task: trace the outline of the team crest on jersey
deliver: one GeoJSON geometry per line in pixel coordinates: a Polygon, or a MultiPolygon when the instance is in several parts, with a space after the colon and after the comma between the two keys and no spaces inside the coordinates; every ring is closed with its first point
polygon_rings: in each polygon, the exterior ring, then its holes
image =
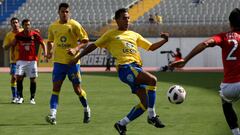
{"type": "Polygon", "coordinates": [[[64,36],[61,36],[60,39],[61,42],[66,42],[67,40],[68,39],[64,36]]]}
{"type": "Polygon", "coordinates": [[[134,76],[132,74],[128,74],[127,77],[126,77],[129,82],[134,82],[134,76]]]}

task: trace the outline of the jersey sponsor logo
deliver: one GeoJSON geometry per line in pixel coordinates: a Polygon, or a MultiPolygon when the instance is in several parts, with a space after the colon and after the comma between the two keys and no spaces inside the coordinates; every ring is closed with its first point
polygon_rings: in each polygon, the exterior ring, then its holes
{"type": "Polygon", "coordinates": [[[122,51],[124,52],[122,53],[129,53],[133,54],[137,53],[136,49],[135,49],[133,44],[129,42],[125,42],[125,44],[124,42],[125,48],[124,47],[122,51]]]}
{"type": "Polygon", "coordinates": [[[22,43],[22,44],[24,47],[25,51],[30,51],[30,49],[31,43],[22,43]]]}
{"type": "Polygon", "coordinates": [[[57,44],[58,47],[65,49],[70,47],[71,45],[70,44],[66,44],[62,43],[63,44],[57,44]]]}
{"type": "Polygon", "coordinates": [[[66,36],[62,36],[61,35],[60,40],[62,43],[61,44],[57,44],[58,47],[65,49],[70,47],[72,45],[70,44],[66,44],[65,42],[67,41],[67,37],[66,36]]]}
{"type": "Polygon", "coordinates": [[[134,76],[132,74],[128,74],[127,77],[126,77],[129,82],[134,82],[134,76]]]}

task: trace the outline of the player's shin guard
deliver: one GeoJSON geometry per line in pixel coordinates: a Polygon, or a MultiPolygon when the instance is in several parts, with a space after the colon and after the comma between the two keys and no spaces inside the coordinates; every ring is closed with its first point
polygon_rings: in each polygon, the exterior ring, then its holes
{"type": "Polygon", "coordinates": [[[15,82],[13,83],[11,83],[11,87],[12,95],[13,98],[17,98],[18,94],[17,96],[17,83],[15,82]]]}
{"type": "Polygon", "coordinates": [[[36,89],[36,82],[31,82],[30,85],[30,92],[31,96],[30,99],[33,99],[35,97],[36,89]]]}
{"type": "MultiPolygon", "coordinates": [[[[132,121],[141,115],[146,111],[146,109],[140,102],[139,104],[132,108],[132,109],[128,115],[127,114],[127,118],[131,121],[132,121]]],[[[123,124],[121,122],[120,120],[120,124],[123,124]]],[[[128,123],[124,124],[125,125],[128,123]]]]}
{"type": "Polygon", "coordinates": [[[23,92],[22,94],[23,90],[23,80],[18,80],[17,83],[17,92],[19,97],[22,98],[23,98],[23,92]]]}
{"type": "Polygon", "coordinates": [[[156,86],[147,86],[146,89],[147,89],[148,103],[148,110],[149,118],[155,117],[156,115],[154,105],[155,107],[156,93],[156,86]]]}
{"type": "Polygon", "coordinates": [[[87,100],[87,96],[86,92],[82,89],[81,90],[81,94],[79,95],[79,99],[84,108],[86,108],[88,105],[87,100]]]}
{"type": "Polygon", "coordinates": [[[228,124],[231,130],[232,129],[238,128],[238,121],[237,116],[232,106],[232,103],[229,103],[223,100],[222,101],[222,106],[225,117],[228,124]]]}
{"type": "Polygon", "coordinates": [[[56,92],[54,90],[51,96],[50,103],[50,109],[57,109],[58,105],[59,96],[59,92],[56,92]]]}

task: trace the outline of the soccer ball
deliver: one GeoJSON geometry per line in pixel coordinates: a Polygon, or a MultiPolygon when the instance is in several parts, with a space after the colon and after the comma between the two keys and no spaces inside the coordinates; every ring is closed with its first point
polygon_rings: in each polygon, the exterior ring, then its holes
{"type": "Polygon", "coordinates": [[[170,87],[167,93],[168,100],[172,103],[175,104],[180,104],[185,100],[186,92],[184,88],[182,86],[178,85],[174,85],[170,87]]]}

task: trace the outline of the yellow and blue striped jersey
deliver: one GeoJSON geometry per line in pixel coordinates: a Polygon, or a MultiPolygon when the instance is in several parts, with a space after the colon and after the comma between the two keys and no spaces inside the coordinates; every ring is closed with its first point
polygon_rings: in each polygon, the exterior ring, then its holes
{"type": "Polygon", "coordinates": [[[78,45],[78,41],[87,40],[88,40],[88,36],[86,32],[82,26],[76,21],[72,19],[69,19],[67,23],[63,24],[59,23],[59,20],[56,21],[49,26],[48,31],[48,41],[52,41],[54,45],[53,48],[54,49],[53,56],[54,56],[53,61],[59,63],[63,64],[67,64],[74,58],[79,54],[72,56],[68,54],[67,53],[66,49],[75,47],[78,45]]]}
{"type": "Polygon", "coordinates": [[[138,47],[140,47],[146,50],[148,50],[151,45],[153,44],[144,38],[139,34],[135,32],[131,31],[123,31],[117,30],[113,29],[115,30],[110,30],[100,37],[94,44],[99,47],[108,49],[112,55],[112,56],[116,58],[116,65],[128,64],[134,62],[135,62],[141,66],[142,64],[142,62],[139,51],[138,52],[138,47]]]}
{"type": "MultiPolygon", "coordinates": [[[[18,52],[17,46],[12,46],[11,48],[10,46],[9,53],[10,51],[9,55],[10,59],[10,63],[16,63],[16,61],[18,57],[19,53],[18,52]]],[[[16,34],[18,34],[12,31],[9,31],[4,38],[3,45],[3,47],[5,47],[9,45],[10,43],[14,41],[15,37],[16,34]]],[[[21,29],[20,27],[19,32],[23,31],[22,27],[21,29]]]]}

